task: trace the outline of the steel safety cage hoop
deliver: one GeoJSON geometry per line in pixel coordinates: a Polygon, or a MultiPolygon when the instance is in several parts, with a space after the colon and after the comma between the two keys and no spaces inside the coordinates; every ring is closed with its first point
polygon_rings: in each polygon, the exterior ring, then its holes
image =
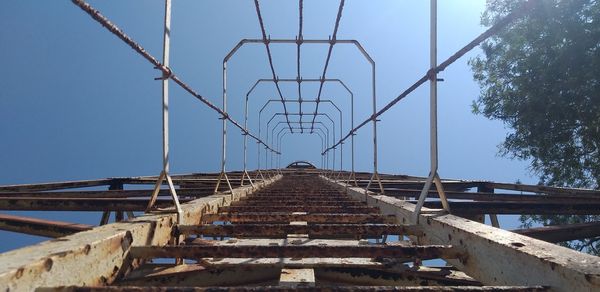
{"type": "MultiPolygon", "coordinates": [[[[376,102],[376,66],[375,62],[363,47],[359,41],[355,40],[350,40],[330,39],[326,40],[322,39],[302,39],[302,44],[347,44],[354,45],[371,65],[372,93],[373,113],[372,117],[376,115],[377,111],[376,102]]],[[[379,188],[381,193],[384,193],[384,189],[379,176],[378,171],[377,138],[377,124],[378,120],[373,118],[368,121],[373,123],[373,174],[369,181],[367,188],[368,189],[375,180],[379,188]]],[[[269,44],[297,44],[298,40],[296,39],[271,39],[263,35],[263,39],[241,39],[238,43],[230,52],[228,56],[235,54],[240,48],[247,44],[264,44],[268,47],[269,44]]],[[[279,78],[273,73],[273,78],[278,89],[279,93],[281,93],[278,86],[279,78]]],[[[288,117],[286,115],[286,121],[289,121],[288,117]]],[[[280,94],[282,101],[284,97],[280,94]]],[[[322,77],[323,81],[325,79],[323,75],[322,77]]],[[[326,151],[330,151],[329,147],[326,151]]],[[[285,110],[285,102],[284,105],[285,110]]]]}
{"type": "MultiPolygon", "coordinates": [[[[336,125],[334,120],[326,113],[318,113],[315,115],[320,116],[323,116],[327,118],[332,124],[333,125],[332,129],[333,135],[333,139],[335,142],[335,131],[336,125]]],[[[280,116],[285,114],[283,113],[274,113],[273,115],[267,123],[266,128],[268,129],[271,122],[272,122],[275,117],[280,116]]],[[[333,165],[335,165],[335,148],[334,150],[333,161],[333,165]]],[[[300,114],[297,113],[288,113],[288,115],[290,115],[295,116],[300,114]]],[[[303,113],[303,115],[314,115],[316,114],[314,113],[303,113]]],[[[268,135],[269,133],[267,129],[267,131],[267,144],[268,142],[268,135]]]]}
{"type": "MultiPolygon", "coordinates": [[[[284,132],[287,128],[281,128],[279,132],[277,133],[277,137],[276,142],[277,140],[276,149],[281,153],[281,145],[282,138],[288,134],[315,134],[320,138],[321,142],[321,151],[323,151],[325,147],[325,142],[323,137],[321,134],[325,135],[325,131],[320,127],[316,127],[313,129],[318,130],[322,131],[321,132],[317,132],[313,131],[312,133],[310,132],[292,133],[288,131],[284,132]]],[[[326,127],[324,123],[320,122],[315,122],[316,124],[320,124],[324,127],[326,127]]],[[[323,167],[323,157],[321,162],[322,166],[320,167],[323,167]]],[[[298,127],[292,127],[292,129],[298,129],[298,127]]],[[[282,157],[280,153],[277,157],[282,157]]],[[[281,167],[280,164],[280,158],[279,161],[279,168],[281,167]]],[[[309,122],[301,122],[304,123],[311,123],[309,122]]],[[[297,122],[290,122],[293,123],[299,123],[297,122]]],[[[320,153],[322,157],[324,155],[320,153]]],[[[282,123],[286,123],[284,122],[279,122],[282,123]]]]}
{"type": "MultiPolygon", "coordinates": [[[[272,138],[277,137],[276,141],[279,142],[279,138],[280,134],[287,128],[281,128],[279,132],[278,132],[276,136],[274,134],[274,132],[279,125],[287,123],[281,121],[276,124],[276,126],[275,124],[271,131],[271,137],[274,137],[272,138]]],[[[324,129],[325,127],[326,133],[321,129],[319,128],[327,138],[326,138],[328,142],[329,138],[329,129],[325,123],[318,121],[314,123],[322,125],[324,129]]],[[[294,121],[289,123],[294,124],[306,124],[311,123],[306,121],[300,122],[301,121],[294,122],[294,121]]],[[[297,129],[296,127],[292,127],[293,129],[297,129]]],[[[301,135],[304,132],[300,132],[301,135]]],[[[323,155],[321,154],[321,156],[325,156],[323,155]]],[[[278,149],[277,147],[274,148],[278,149]]],[[[277,155],[280,156],[282,155],[277,155]]]]}
{"type": "MultiPolygon", "coordinates": [[[[335,121],[326,113],[319,113],[316,115],[326,117],[332,124],[332,128],[333,136],[332,141],[335,141],[335,127],[336,129],[335,121]]],[[[266,126],[267,130],[267,141],[269,140],[268,135],[269,134],[268,129],[270,124],[273,120],[275,117],[283,115],[285,113],[274,113],[270,120],[268,122],[266,126]]],[[[332,165],[335,165],[335,157],[333,154],[333,158],[332,165]]],[[[328,160],[327,161],[327,168],[329,168],[329,156],[327,155],[328,160]]],[[[305,113],[305,115],[312,115],[315,113],[305,113]]],[[[296,113],[292,113],[288,115],[300,115],[296,113]]],[[[266,156],[265,158],[265,163],[267,163],[266,156]]],[[[274,138],[272,137],[271,141],[274,138]]],[[[273,141],[270,142],[273,143],[273,141]]],[[[335,155],[335,150],[334,153],[335,155]]]]}
{"type": "MultiPolygon", "coordinates": [[[[340,121],[339,126],[340,133],[343,132],[343,113],[341,109],[330,99],[322,99],[321,102],[328,103],[332,105],[338,112],[340,121]]],[[[259,124],[260,122],[262,113],[270,103],[274,102],[278,102],[280,100],[272,99],[268,99],[265,103],[259,112],[259,124]]],[[[343,151],[342,144],[340,144],[340,173],[343,169],[343,151]]],[[[296,100],[288,99],[284,99],[284,102],[299,102],[296,100]]],[[[316,100],[304,100],[304,102],[316,102],[316,100]]],[[[300,127],[300,131],[302,134],[303,122],[300,127]]],[[[291,121],[286,124],[291,125],[291,121]]],[[[311,122],[311,125],[315,123],[311,122]]],[[[334,152],[334,158],[335,156],[335,150],[334,152]]],[[[298,114],[303,114],[302,112],[298,114]]],[[[273,133],[270,134],[273,136],[273,133]]],[[[260,123],[259,126],[260,128],[260,123]]],[[[335,169],[335,164],[334,167],[335,169]]]]}
{"type": "MultiPolygon", "coordinates": [[[[73,0],[73,2],[96,21],[103,25],[108,30],[122,40],[143,57],[164,73],[162,78],[166,79],[165,75],[192,95],[220,114],[222,118],[228,120],[245,133],[251,136],[268,148],[271,148],[263,142],[257,137],[252,135],[224,112],[194,90],[182,81],[172,72],[170,68],[164,65],[159,62],[138,44],[112,23],[97,10],[84,1],[73,0]]],[[[526,9],[516,9],[473,40],[428,73],[412,85],[371,117],[349,131],[348,135],[342,138],[335,144],[325,151],[327,151],[339,144],[352,135],[360,128],[370,122],[377,122],[378,117],[421,85],[430,80],[431,71],[437,73],[442,71],[458,59],[501,29],[505,27],[515,19],[521,16],[526,9]]],[[[522,8],[527,8],[529,2],[525,2],[522,8]]],[[[332,40],[339,44],[344,41],[336,40],[332,40]]],[[[269,40],[269,42],[277,43],[277,40],[269,40]]],[[[303,43],[311,43],[311,41],[303,40],[303,43]]],[[[262,38],[264,39],[257,42],[264,42],[266,38],[262,38]]],[[[286,43],[287,40],[279,41],[280,42],[286,43]]]]}
{"type": "MultiPolygon", "coordinates": [[[[276,80],[279,82],[296,82],[300,84],[304,82],[334,82],[339,84],[348,92],[350,100],[351,112],[350,118],[351,128],[354,128],[354,94],[352,90],[340,79],[334,78],[318,78],[300,78],[294,79],[288,78],[268,79],[264,78],[262,79],[258,79],[251,88],[246,95],[246,103],[245,107],[247,108],[248,104],[248,97],[261,82],[273,82],[276,80]]],[[[345,183],[354,182],[354,186],[358,186],[356,179],[355,171],[354,138],[354,134],[351,138],[351,171],[345,183]]],[[[258,169],[260,169],[260,148],[258,151],[258,169]]],[[[344,153],[343,152],[343,142],[340,146],[340,152],[344,153]]],[[[281,100],[272,99],[268,101],[270,102],[280,101],[281,100]]],[[[343,165],[343,155],[342,154],[340,163],[343,165]]],[[[288,100],[284,99],[284,102],[293,102],[292,100],[288,100]]],[[[245,120],[246,122],[248,117],[246,112],[245,120]]],[[[262,111],[267,104],[265,104],[261,110],[262,111]]],[[[244,163],[246,163],[246,156],[244,155],[245,159],[244,163]]],[[[259,115],[259,125],[260,123],[260,113],[259,115]]],[[[260,128],[259,130],[259,137],[260,135],[260,128]]],[[[343,170],[343,166],[341,167],[343,170]]]]}

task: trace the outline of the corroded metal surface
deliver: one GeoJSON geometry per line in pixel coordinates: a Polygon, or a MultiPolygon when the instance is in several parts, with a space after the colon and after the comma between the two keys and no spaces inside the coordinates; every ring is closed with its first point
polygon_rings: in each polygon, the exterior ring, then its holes
{"type": "MultiPolygon", "coordinates": [[[[479,271],[474,272],[471,268],[472,262],[481,263],[481,254],[473,254],[473,243],[482,254],[494,245],[493,241],[483,245],[475,234],[462,238],[462,227],[447,234],[437,221],[448,223],[447,215],[423,215],[429,219],[418,225],[397,224],[411,211],[402,209],[408,202],[384,196],[371,196],[350,187],[346,195],[342,187],[320,178],[315,173],[287,173],[266,187],[254,192],[248,187],[244,188],[246,194],[210,196],[184,205],[187,215],[183,224],[174,225],[174,214],[145,215],[136,220],[101,227],[102,233],[117,235],[67,252],[65,248],[79,242],[92,242],[96,229],[74,235],[58,243],[66,256],[42,258],[38,268],[28,269],[8,277],[19,280],[10,287],[40,287],[39,283],[51,283],[52,288],[67,291],[94,291],[100,288],[86,285],[108,285],[101,288],[117,291],[160,291],[178,286],[191,286],[182,291],[216,291],[232,289],[243,291],[263,290],[286,291],[286,277],[281,272],[314,271],[314,290],[335,291],[341,289],[376,291],[546,291],[546,286],[481,286],[480,279],[488,279],[479,271]],[[420,266],[422,260],[442,258],[467,271],[468,275],[453,268],[436,269],[420,266]],[[187,259],[188,265],[154,266],[143,263],[155,258],[187,259]],[[107,260],[119,267],[107,275],[109,266],[102,264],[107,260]],[[403,240],[404,236],[419,238],[419,245],[403,240]],[[65,274],[67,266],[78,268],[81,272],[65,274]],[[87,266],[94,267],[100,273],[90,274],[87,266]],[[140,240],[140,236],[153,236],[151,241],[140,240]],[[60,283],[84,286],[59,287],[60,283]],[[105,258],[96,264],[91,263],[99,257],[105,258]],[[441,285],[445,287],[429,286],[417,287],[416,285],[441,285]],[[189,204],[197,204],[201,204],[190,209],[189,204]],[[38,281],[31,277],[42,277],[38,281]]],[[[530,283],[488,282],[495,285],[529,285],[530,283]]],[[[198,180],[198,176],[176,178],[182,183],[198,180]]],[[[121,196],[128,193],[110,191],[109,194],[121,196]]],[[[515,244],[512,248],[518,251],[526,248],[515,244]]],[[[462,225],[475,223],[461,218],[462,225]]],[[[507,254],[516,264],[521,265],[518,259],[507,254]]],[[[63,201],[69,201],[69,194],[63,193],[63,201]]],[[[215,183],[214,179],[207,177],[203,181],[215,183]]],[[[130,182],[141,183],[146,180],[142,178],[130,182]]],[[[42,253],[46,253],[52,245],[47,245],[42,253]]],[[[97,198],[101,197],[100,193],[91,194],[97,198]]],[[[595,281],[594,275],[590,274],[590,281],[595,281]]],[[[129,192],[134,197],[140,193],[129,192]]]]}
{"type": "MultiPolygon", "coordinates": [[[[421,214],[417,225],[424,229],[423,235],[418,237],[418,242],[426,244],[449,244],[464,249],[467,257],[462,260],[449,260],[448,262],[484,284],[491,285],[549,285],[552,291],[597,291],[600,287],[600,262],[597,257],[585,254],[559,246],[506,231],[453,215],[440,213],[433,210],[427,210],[421,214]]],[[[367,194],[361,189],[346,186],[329,180],[343,189],[347,189],[350,196],[358,200],[366,201],[369,205],[378,207],[386,214],[394,214],[399,222],[410,222],[414,211],[415,205],[399,199],[371,193],[367,194]]]]}
{"type": "Polygon", "coordinates": [[[222,258],[223,257],[251,257],[275,258],[288,257],[294,258],[347,257],[354,257],[375,258],[379,257],[400,258],[414,258],[414,257],[431,259],[434,258],[457,258],[461,257],[460,253],[451,247],[447,246],[411,246],[389,245],[374,245],[354,246],[342,245],[338,246],[334,245],[291,245],[269,245],[265,246],[257,245],[233,245],[227,246],[221,245],[213,246],[209,245],[189,246],[169,246],[159,247],[155,246],[133,247],[130,252],[133,257],[149,259],[154,258],[181,258],[194,259],[210,257],[222,258]]]}
{"type": "Polygon", "coordinates": [[[234,225],[210,225],[188,226],[179,226],[178,231],[184,234],[194,234],[213,237],[218,236],[245,237],[263,237],[261,236],[275,237],[284,236],[288,234],[307,234],[311,237],[319,237],[336,235],[339,236],[381,236],[387,234],[404,234],[415,235],[420,233],[416,228],[406,225],[384,224],[322,224],[300,225],[278,224],[236,224],[234,225]]]}
{"type": "Polygon", "coordinates": [[[304,221],[312,223],[391,223],[395,220],[390,216],[383,216],[379,214],[355,214],[333,213],[294,214],[292,213],[257,213],[214,214],[208,214],[202,217],[203,222],[225,221],[235,223],[253,222],[278,223],[282,223],[294,221],[304,221]]]}
{"type": "MultiPolygon", "coordinates": [[[[70,285],[107,285],[126,274],[138,265],[139,261],[128,259],[128,253],[131,246],[142,245],[153,245],[160,246],[174,241],[173,230],[176,220],[176,215],[172,210],[155,214],[148,214],[123,222],[109,224],[50,241],[0,254],[0,291],[33,291],[36,287],[70,285]]],[[[235,190],[233,194],[219,194],[195,200],[181,205],[184,211],[183,224],[192,224],[198,222],[203,213],[216,211],[219,206],[226,205],[256,190],[250,187],[240,187],[235,190]]],[[[258,189],[272,182],[272,180],[267,180],[257,184],[258,189]]]]}
{"type": "Polygon", "coordinates": [[[91,229],[93,226],[82,224],[77,224],[65,222],[46,220],[34,218],[19,216],[0,214],[0,230],[3,230],[17,232],[33,235],[51,237],[53,238],[60,237],[87,230],[91,229]]]}
{"type": "Polygon", "coordinates": [[[287,292],[298,291],[329,291],[333,292],[368,291],[376,292],[377,291],[404,291],[408,292],[412,291],[427,292],[468,292],[472,291],[501,292],[535,292],[548,291],[548,289],[542,286],[448,286],[444,287],[434,286],[335,286],[313,287],[293,287],[295,288],[272,286],[248,287],[156,287],[151,288],[144,286],[124,286],[122,287],[116,286],[110,287],[62,287],[47,289],[40,289],[41,292],[49,291],[70,292],[122,291],[123,292],[180,292],[193,292],[197,291],[224,292],[232,292],[237,291],[241,292],[250,291],[283,291],[287,292]]]}
{"type": "MultiPolygon", "coordinates": [[[[202,217],[202,224],[176,226],[175,235],[198,235],[202,237],[188,237],[179,245],[131,247],[129,255],[133,258],[140,259],[165,258],[182,258],[194,260],[208,269],[241,269],[254,266],[253,270],[267,268],[266,273],[273,273],[269,268],[277,267],[293,274],[299,271],[312,275],[312,269],[335,268],[364,268],[386,269],[396,277],[407,272],[405,268],[390,270],[394,266],[404,267],[403,263],[419,260],[442,258],[462,258],[462,252],[450,246],[436,245],[420,246],[396,239],[386,243],[382,241],[386,236],[409,235],[421,235],[421,230],[412,226],[390,224],[391,217],[380,214],[377,208],[366,207],[365,203],[351,198],[319,178],[315,175],[297,174],[285,174],[281,179],[268,187],[226,207],[219,207],[217,214],[207,214],[202,217]],[[358,240],[362,238],[372,238],[376,241],[358,240]],[[285,197],[289,200],[290,207],[285,205],[285,197]],[[320,202],[330,202],[329,205],[320,205],[320,202]],[[338,199],[341,204],[332,204],[338,199]],[[207,239],[203,237],[218,239],[222,240],[207,239]],[[359,210],[363,213],[354,213],[359,210]]],[[[161,283],[175,283],[175,279],[201,286],[215,280],[204,276],[212,273],[201,272],[192,277],[174,271],[167,277],[154,276],[147,278],[138,272],[135,280],[127,277],[121,282],[146,286],[161,283]]],[[[477,284],[475,280],[466,280],[462,282],[443,282],[443,277],[438,279],[424,278],[413,273],[407,278],[414,279],[413,284],[418,282],[436,284],[458,283],[477,284]]],[[[278,289],[286,286],[288,275],[282,273],[279,277],[279,286],[271,288],[278,289]]],[[[261,288],[268,288],[268,282],[263,282],[261,288]]],[[[317,287],[321,285],[317,276],[315,283],[317,287]]],[[[373,269],[370,274],[383,273],[373,269]]],[[[340,276],[340,285],[345,282],[340,276]]],[[[315,271],[315,275],[322,272],[315,271]]]]}

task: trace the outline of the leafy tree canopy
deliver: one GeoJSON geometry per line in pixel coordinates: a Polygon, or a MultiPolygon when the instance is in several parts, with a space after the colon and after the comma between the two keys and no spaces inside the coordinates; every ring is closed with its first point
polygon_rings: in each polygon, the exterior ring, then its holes
{"type": "MultiPolygon", "coordinates": [[[[480,96],[473,104],[473,111],[491,119],[501,120],[512,130],[501,146],[501,154],[521,159],[531,159],[531,170],[540,176],[543,183],[552,185],[599,188],[600,177],[600,0],[539,0],[531,2],[525,15],[482,45],[483,55],[470,61],[475,79],[482,88],[480,96]]],[[[490,26],[521,4],[524,0],[490,0],[482,17],[482,25],[490,26]]]]}
{"type": "MultiPolygon", "coordinates": [[[[470,61],[475,79],[481,86],[480,96],[473,104],[473,111],[486,117],[503,121],[510,131],[500,148],[501,154],[531,161],[530,169],[540,177],[540,183],[561,186],[600,188],[600,0],[533,0],[526,6],[530,9],[506,29],[482,44],[483,55],[470,61]]],[[[488,0],[487,7],[482,17],[482,25],[491,26],[510,12],[521,7],[524,0],[488,0]]],[[[600,220],[600,216],[548,216],[522,215],[521,220],[523,227],[529,227],[533,224],[551,225],[580,223],[600,220]]],[[[576,249],[600,255],[600,236],[561,244],[576,249]]]]}

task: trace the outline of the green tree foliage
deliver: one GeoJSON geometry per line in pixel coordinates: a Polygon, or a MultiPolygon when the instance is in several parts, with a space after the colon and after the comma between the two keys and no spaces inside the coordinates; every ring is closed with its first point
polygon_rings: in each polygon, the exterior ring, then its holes
{"type": "MultiPolygon", "coordinates": [[[[506,29],[482,45],[484,55],[471,61],[475,79],[482,87],[481,95],[474,104],[474,111],[489,118],[502,120],[512,130],[502,145],[502,153],[522,159],[531,159],[531,167],[547,184],[597,188],[600,177],[600,1],[582,0],[543,0],[532,2],[529,12],[506,29]]],[[[510,0],[489,1],[487,9],[482,18],[482,24],[489,26],[514,8],[522,1],[510,0]]]]}
{"type": "MultiPolygon", "coordinates": [[[[488,0],[487,7],[482,17],[482,25],[490,26],[515,9],[528,9],[523,16],[482,45],[483,55],[470,61],[475,79],[481,86],[481,94],[473,104],[473,111],[486,117],[503,121],[510,131],[500,148],[502,155],[531,161],[530,169],[540,177],[541,183],[551,185],[596,188],[600,186],[600,0],[545,0],[529,1],[528,5],[523,6],[523,0],[488,0]]],[[[522,216],[521,220],[524,226],[539,223],[547,225],[596,221],[598,216],[522,216]]],[[[568,243],[570,247],[594,253],[599,251],[598,238],[568,243]]]]}

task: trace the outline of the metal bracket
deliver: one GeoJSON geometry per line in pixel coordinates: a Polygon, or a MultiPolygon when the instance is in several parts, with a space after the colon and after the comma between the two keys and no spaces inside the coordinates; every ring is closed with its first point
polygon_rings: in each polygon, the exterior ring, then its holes
{"type": "Polygon", "coordinates": [[[177,222],[180,223],[182,218],[183,210],[182,212],[181,206],[171,177],[167,172],[163,170],[160,174],[155,185],[152,195],[148,204],[146,208],[146,212],[150,212],[155,204],[157,198],[160,191],[160,188],[164,180],[166,180],[168,184],[170,193],[175,205],[177,214],[177,222]]]}
{"type": "Polygon", "coordinates": [[[372,184],[374,180],[376,180],[380,190],[380,194],[384,194],[384,188],[381,182],[378,172],[374,172],[371,177],[368,184],[365,189],[366,191],[367,192],[368,192],[370,187],[372,184]]]}
{"type": "Polygon", "coordinates": [[[218,191],[220,184],[222,180],[225,180],[231,193],[233,194],[233,189],[230,182],[226,172],[222,171],[221,172],[218,178],[217,183],[215,187],[214,192],[215,194],[219,192],[218,191]]]}

